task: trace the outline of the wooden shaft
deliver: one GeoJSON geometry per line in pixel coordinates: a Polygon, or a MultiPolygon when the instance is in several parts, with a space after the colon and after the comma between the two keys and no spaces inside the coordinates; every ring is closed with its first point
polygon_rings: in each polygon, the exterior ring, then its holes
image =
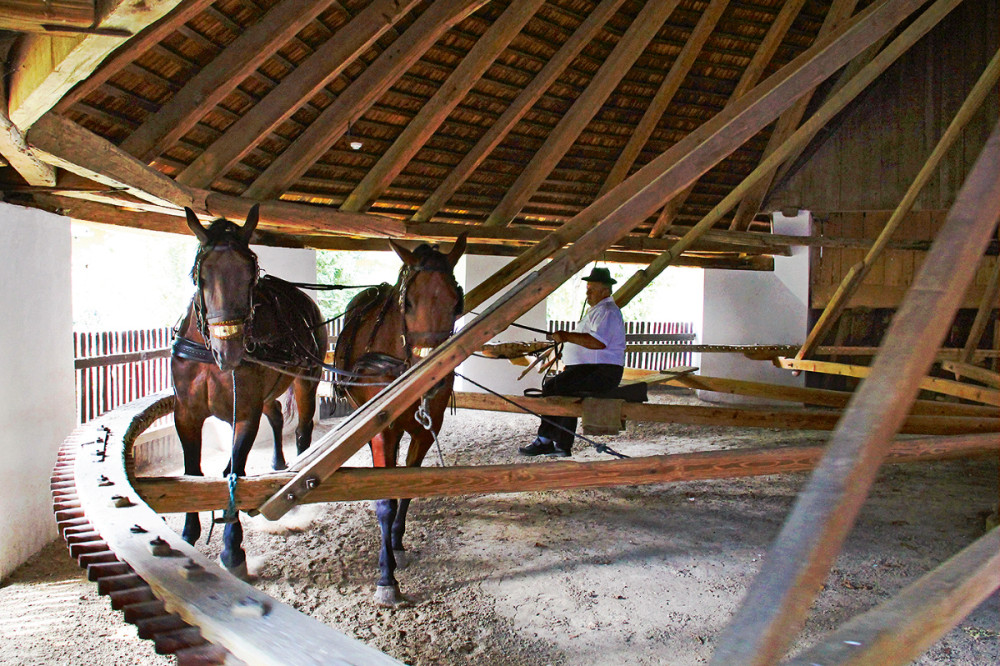
{"type": "MultiPolygon", "coordinates": [[[[397,497],[414,498],[586,488],[732,478],[800,472],[812,469],[823,454],[822,445],[749,450],[710,451],[580,463],[566,462],[437,468],[341,469],[309,495],[305,502],[353,501],[397,497]]],[[[228,484],[225,480],[184,476],[137,478],[133,487],[158,514],[225,509],[229,502],[228,484]]],[[[1000,445],[995,436],[967,435],[924,439],[899,442],[891,449],[887,462],[896,463],[951,459],[995,453],[1000,445]]],[[[243,510],[254,510],[292,478],[292,473],[275,473],[263,476],[242,478],[236,486],[237,506],[243,510]]]]}
{"type": "MultiPolygon", "coordinates": [[[[621,308],[628,303],[704,233],[714,226],[750,189],[757,182],[766,176],[796,148],[809,142],[812,136],[859,94],[896,60],[943,18],[945,14],[959,4],[961,0],[947,0],[945,5],[935,5],[936,10],[923,13],[836,95],[825,103],[783,144],[759,164],[753,171],[682,238],[673,247],[656,258],[646,267],[635,274],[615,292],[614,298],[621,308]]],[[[847,22],[845,29],[854,23],[847,22]]]]}
{"type": "Polygon", "coordinates": [[[963,363],[968,364],[972,362],[974,353],[979,344],[990,318],[993,309],[997,308],[997,301],[1000,294],[1000,257],[996,257],[995,262],[995,267],[984,293],[959,360],[963,363]]]}
{"type": "Polygon", "coordinates": [[[880,465],[908,411],[961,302],[1000,213],[1000,128],[995,128],[983,148],[918,275],[886,333],[868,379],[861,386],[840,421],[822,461],[804,488],[733,621],[720,637],[712,664],[774,664],[797,634],[867,496],[880,465]]]}
{"type": "Polygon", "coordinates": [[[911,663],[1000,586],[1000,530],[993,529],[944,563],[919,579],[890,600],[848,622],[812,649],[783,664],[787,666],[811,666],[819,663],[827,666],[877,664],[881,666],[893,666],[911,663]]]}
{"type": "Polygon", "coordinates": [[[1000,51],[998,51],[983,72],[909,187],[875,242],[860,262],[851,267],[829,301],[795,358],[803,359],[821,342],[849,302],[851,297],[871,270],[876,261],[887,247],[890,239],[912,208],[920,192],[936,171],[940,162],[988,96],[995,93],[995,84],[1000,76],[1000,51]]]}
{"type": "Polygon", "coordinates": [[[992,387],[1000,388],[1000,375],[996,372],[970,364],[954,361],[943,361],[941,364],[943,370],[950,371],[954,373],[957,377],[965,377],[992,387]]]}
{"type": "MultiPolygon", "coordinates": [[[[896,26],[921,4],[919,0],[886,0],[851,19],[850,28],[835,39],[822,40],[729,108],[714,117],[621,185],[626,190],[648,181],[630,198],[535,273],[527,277],[451,338],[357,411],[336,432],[333,439],[314,445],[315,452],[303,456],[295,478],[261,507],[261,513],[274,520],[284,514],[310,491],[310,486],[325,479],[375,435],[483,344],[546,296],[633,227],[636,220],[643,219],[761,129],[805,91],[837,70],[858,52],[896,26]]],[[[617,188],[573,219],[578,224],[606,203],[617,188]]]]}

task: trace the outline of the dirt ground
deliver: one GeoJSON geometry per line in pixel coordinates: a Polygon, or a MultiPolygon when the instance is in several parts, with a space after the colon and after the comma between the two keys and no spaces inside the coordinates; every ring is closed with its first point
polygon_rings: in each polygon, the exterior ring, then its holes
{"type": "MultiPolygon", "coordinates": [[[[684,665],[706,663],[807,476],[800,474],[746,479],[414,501],[407,533],[412,565],[396,574],[410,605],[389,611],[371,603],[377,572],[378,532],[369,502],[305,507],[277,524],[258,519],[245,521],[250,568],[260,589],[409,664],[586,665],[657,664],[684,665]]],[[[982,534],[985,516],[997,505],[998,461],[993,458],[890,466],[880,472],[877,483],[793,650],[799,651],[851,617],[887,599],[982,534]]],[[[42,551],[0,586],[0,664],[168,664],[109,607],[57,543],[42,551]]],[[[822,442],[828,434],[662,424],[630,424],[625,434],[601,439],[629,456],[822,442]]],[[[440,442],[446,465],[498,464],[520,461],[515,446],[531,441],[536,422],[529,416],[462,411],[447,417],[440,442]]],[[[977,665],[999,663],[1000,596],[994,594],[915,663],[977,665]]],[[[575,460],[605,459],[579,440],[575,460]]],[[[695,397],[664,393],[653,396],[657,402],[698,402],[695,397]]],[[[256,450],[250,470],[266,471],[269,452],[256,450]]],[[[222,538],[218,529],[203,550],[216,555],[222,538]]],[[[348,464],[365,465],[366,450],[348,464]]],[[[179,531],[180,517],[168,516],[167,521],[179,531]]],[[[425,464],[440,464],[433,449],[425,464]]]]}

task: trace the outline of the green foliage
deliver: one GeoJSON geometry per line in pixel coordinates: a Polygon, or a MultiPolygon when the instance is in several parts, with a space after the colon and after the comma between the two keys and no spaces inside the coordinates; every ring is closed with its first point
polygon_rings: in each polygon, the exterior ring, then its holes
{"type": "MultiPolygon", "coordinates": [[[[320,250],[316,252],[317,258],[317,278],[319,283],[328,284],[365,286],[378,284],[382,282],[395,283],[401,263],[398,257],[392,252],[357,252],[320,250]]],[[[329,318],[342,314],[350,300],[358,293],[359,289],[344,289],[331,291],[316,292],[316,297],[325,318],[329,318]]]]}

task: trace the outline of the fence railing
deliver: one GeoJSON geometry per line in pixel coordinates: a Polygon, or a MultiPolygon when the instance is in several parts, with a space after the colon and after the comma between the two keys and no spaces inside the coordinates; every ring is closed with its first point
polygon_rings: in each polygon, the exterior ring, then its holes
{"type": "MultiPolygon", "coordinates": [[[[694,324],[690,322],[671,322],[627,321],[626,326],[626,344],[632,343],[648,345],[663,344],[678,345],[691,344],[696,338],[694,331],[694,324]]],[[[683,365],[688,366],[692,364],[692,352],[680,351],[645,351],[639,352],[626,350],[626,367],[654,370],[683,365]]],[[[578,322],[553,320],[548,322],[548,330],[573,330],[578,322]]]]}
{"type": "MultiPolygon", "coordinates": [[[[78,332],[73,333],[77,395],[77,423],[85,423],[118,406],[172,386],[169,363],[171,332],[170,327],[124,331],[78,332]]],[[[695,340],[694,324],[683,322],[626,322],[627,341],[631,343],[651,343],[688,344],[695,340]]],[[[679,365],[691,365],[691,352],[626,352],[626,366],[654,370],[679,365]]],[[[576,322],[549,321],[547,330],[574,329],[576,322]]],[[[342,331],[342,318],[327,325],[330,341],[342,331]]],[[[332,373],[324,372],[323,380],[333,380],[332,373]]]]}
{"type": "Polygon", "coordinates": [[[77,394],[77,423],[85,423],[120,405],[172,386],[169,364],[170,327],[124,331],[78,332],[73,333],[77,394]]]}

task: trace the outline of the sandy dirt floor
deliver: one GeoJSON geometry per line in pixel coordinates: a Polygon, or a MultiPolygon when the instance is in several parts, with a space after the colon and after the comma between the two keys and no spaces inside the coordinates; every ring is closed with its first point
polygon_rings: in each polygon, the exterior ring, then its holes
{"type": "MultiPolygon", "coordinates": [[[[396,574],[410,605],[392,610],[375,607],[371,600],[377,575],[378,530],[369,502],[304,507],[282,521],[245,520],[250,568],[260,589],[409,664],[605,665],[706,663],[807,476],[799,474],[760,478],[567,491],[419,500],[411,508],[407,537],[413,563],[396,574]]],[[[853,616],[885,600],[982,534],[985,516],[997,505],[998,461],[994,458],[888,466],[883,471],[793,650],[799,651],[853,616]]],[[[0,664],[169,664],[113,612],[57,543],[41,552],[0,586],[0,664]]],[[[824,442],[828,434],[660,424],[631,424],[620,436],[599,438],[631,456],[824,442]]],[[[462,411],[447,417],[440,442],[446,465],[500,464],[521,461],[515,446],[531,441],[536,422],[531,416],[462,411]]],[[[915,663],[976,665],[999,664],[1000,597],[994,594],[915,663]]],[[[256,450],[249,471],[267,471],[268,451],[256,450]]],[[[606,459],[579,441],[575,460],[606,459]]],[[[222,534],[217,529],[210,542],[198,544],[206,553],[217,555],[222,534]]],[[[691,396],[655,394],[657,402],[698,402],[691,396]]],[[[167,516],[167,522],[179,532],[180,516],[167,516]]],[[[348,464],[366,465],[366,450],[348,464]]],[[[438,465],[433,449],[425,464],[438,465]]]]}

